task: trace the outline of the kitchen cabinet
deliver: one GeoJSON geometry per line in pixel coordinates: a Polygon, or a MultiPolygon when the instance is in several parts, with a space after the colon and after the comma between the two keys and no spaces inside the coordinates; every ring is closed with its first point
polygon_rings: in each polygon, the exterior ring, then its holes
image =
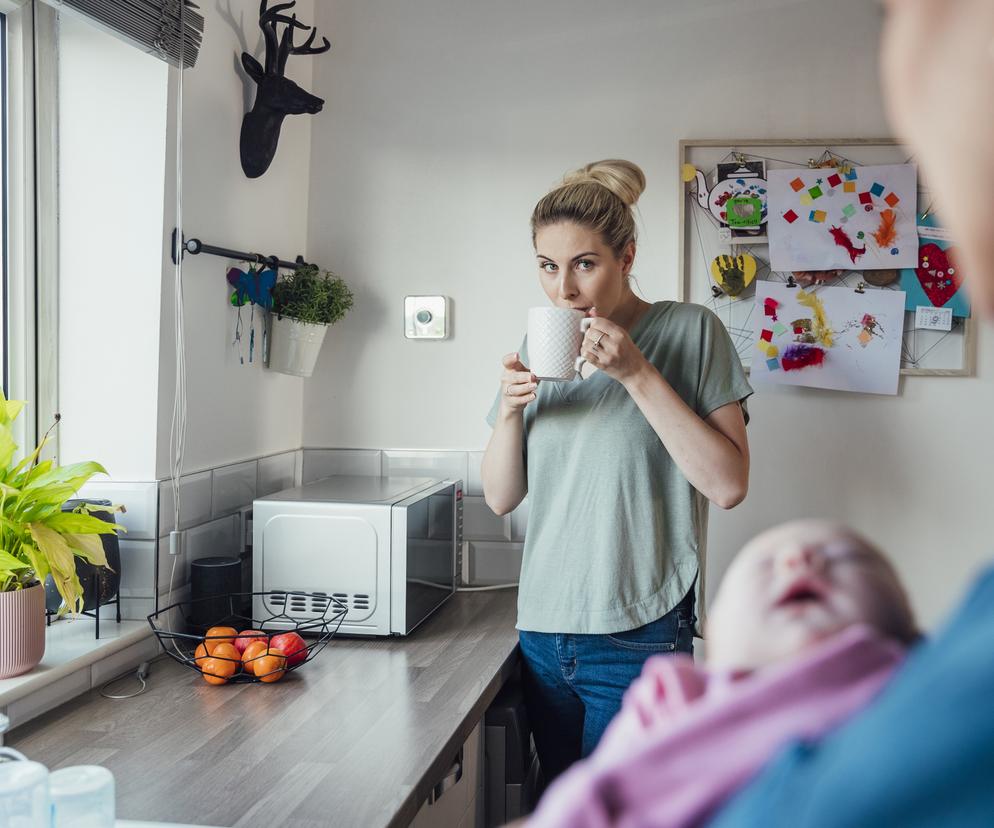
{"type": "Polygon", "coordinates": [[[416,817],[410,824],[410,828],[483,828],[483,728],[478,723],[453,760],[445,775],[435,783],[432,792],[422,805],[416,817]]]}

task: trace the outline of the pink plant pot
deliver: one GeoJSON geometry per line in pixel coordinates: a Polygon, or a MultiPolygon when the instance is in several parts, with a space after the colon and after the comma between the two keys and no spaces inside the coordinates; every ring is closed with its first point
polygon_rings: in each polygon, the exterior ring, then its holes
{"type": "Polygon", "coordinates": [[[25,589],[0,592],[0,680],[29,672],[43,659],[45,648],[45,592],[41,583],[25,589]]]}

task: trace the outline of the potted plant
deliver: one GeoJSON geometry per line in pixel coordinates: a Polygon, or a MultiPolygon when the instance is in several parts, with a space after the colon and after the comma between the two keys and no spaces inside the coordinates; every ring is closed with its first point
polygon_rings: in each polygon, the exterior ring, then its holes
{"type": "Polygon", "coordinates": [[[328,327],[342,318],[353,307],[353,294],[343,280],[328,271],[320,271],[315,265],[304,265],[279,280],[272,290],[272,305],[269,365],[271,369],[296,376],[307,377],[311,375],[328,327]]]}
{"type": "MultiPolygon", "coordinates": [[[[120,527],[89,514],[90,508],[83,503],[72,512],[63,512],[62,507],[93,474],[106,472],[100,464],[91,461],[60,467],[51,460],[39,460],[41,452],[49,438],[47,434],[31,454],[19,462],[14,462],[16,447],[11,425],[22,409],[23,401],[7,401],[0,391],[0,679],[28,672],[42,659],[45,646],[45,580],[50,574],[64,602],[60,612],[81,609],[83,589],[77,575],[75,561],[77,557],[99,566],[108,565],[99,535],[118,531],[120,527]]],[[[119,507],[93,506],[94,511],[118,511],[119,507]]]]}

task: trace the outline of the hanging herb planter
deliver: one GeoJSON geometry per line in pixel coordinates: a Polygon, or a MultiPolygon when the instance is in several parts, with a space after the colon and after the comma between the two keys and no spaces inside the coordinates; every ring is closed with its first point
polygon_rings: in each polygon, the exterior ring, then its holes
{"type": "Polygon", "coordinates": [[[304,377],[311,376],[328,327],[343,318],[353,307],[354,297],[345,282],[330,272],[309,265],[297,269],[278,281],[272,291],[272,322],[270,335],[269,368],[287,374],[304,377]]]}

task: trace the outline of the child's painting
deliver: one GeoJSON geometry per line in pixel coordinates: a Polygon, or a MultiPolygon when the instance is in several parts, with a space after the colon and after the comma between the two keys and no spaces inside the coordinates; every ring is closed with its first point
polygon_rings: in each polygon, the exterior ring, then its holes
{"type": "Polygon", "coordinates": [[[880,394],[896,394],[899,380],[905,301],[903,292],[894,290],[871,290],[861,293],[847,287],[824,287],[814,291],[788,287],[785,283],[756,280],[755,341],[760,356],[752,362],[751,379],[754,384],[781,384],[880,394]]]}
{"type": "Polygon", "coordinates": [[[917,205],[917,172],[913,164],[803,169],[773,169],[768,172],[768,232],[771,269],[775,271],[805,271],[835,269],[864,270],[915,267],[918,259],[918,240],[915,221],[917,205]]]}
{"type": "Polygon", "coordinates": [[[963,284],[963,273],[959,267],[954,244],[950,241],[948,231],[940,225],[933,212],[918,221],[919,246],[917,266],[900,270],[901,289],[906,292],[906,309],[913,312],[920,306],[950,307],[954,317],[970,317],[970,307],[967,291],[963,284]]]}

